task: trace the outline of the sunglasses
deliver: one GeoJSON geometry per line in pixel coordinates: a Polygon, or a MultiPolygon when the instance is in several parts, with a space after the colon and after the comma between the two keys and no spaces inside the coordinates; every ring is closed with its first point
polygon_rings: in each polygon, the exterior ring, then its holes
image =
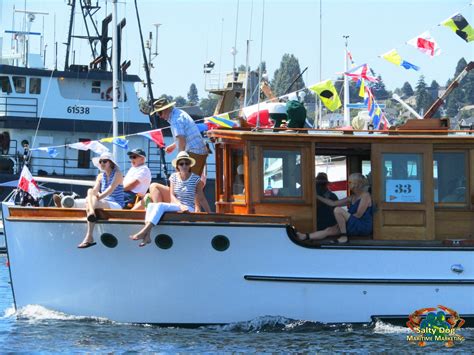
{"type": "Polygon", "coordinates": [[[130,155],[129,158],[131,160],[137,159],[139,157],[136,155],[130,155]]]}
{"type": "Polygon", "coordinates": [[[188,166],[192,164],[188,161],[182,161],[178,163],[178,166],[188,166]]]}
{"type": "Polygon", "coordinates": [[[99,164],[104,164],[110,161],[108,160],[99,160],[99,164]]]}

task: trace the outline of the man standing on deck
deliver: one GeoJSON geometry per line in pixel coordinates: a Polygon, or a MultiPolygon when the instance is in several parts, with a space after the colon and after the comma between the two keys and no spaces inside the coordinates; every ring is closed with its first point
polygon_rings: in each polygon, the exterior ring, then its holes
{"type": "Polygon", "coordinates": [[[170,102],[166,98],[162,98],[154,102],[154,109],[150,114],[158,113],[161,119],[167,121],[170,125],[175,142],[165,148],[166,153],[171,153],[177,146],[179,152],[185,151],[197,162],[191,169],[192,172],[201,177],[207,159],[208,151],[205,143],[201,135],[199,130],[194,121],[186,112],[175,107],[176,102],[170,102]]]}

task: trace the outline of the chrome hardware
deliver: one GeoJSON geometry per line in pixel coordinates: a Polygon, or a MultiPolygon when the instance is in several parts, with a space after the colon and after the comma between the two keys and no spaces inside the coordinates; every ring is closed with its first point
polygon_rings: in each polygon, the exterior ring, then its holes
{"type": "Polygon", "coordinates": [[[456,273],[460,274],[464,271],[464,267],[460,264],[455,264],[451,266],[451,271],[455,272],[456,273]]]}

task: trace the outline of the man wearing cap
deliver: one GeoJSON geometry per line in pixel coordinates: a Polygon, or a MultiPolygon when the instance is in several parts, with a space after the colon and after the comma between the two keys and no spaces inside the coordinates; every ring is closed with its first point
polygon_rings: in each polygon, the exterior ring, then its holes
{"type": "MultiPolygon", "coordinates": [[[[151,183],[151,173],[147,165],[145,164],[146,156],[145,152],[139,148],[135,148],[127,153],[131,163],[131,167],[125,176],[123,182],[125,194],[125,199],[129,207],[133,207],[137,199],[141,199],[146,193],[151,183]]],[[[136,209],[139,206],[138,203],[136,209]]]]}
{"type": "MultiPolygon", "coordinates": [[[[317,230],[323,230],[338,223],[335,218],[334,211],[333,213],[334,208],[317,200],[317,230]]],[[[318,195],[323,197],[335,201],[339,199],[328,187],[329,183],[327,174],[321,171],[316,177],[316,191],[318,195]]]]}
{"type": "Polygon", "coordinates": [[[197,162],[192,168],[192,172],[201,177],[205,165],[208,153],[206,145],[194,120],[185,112],[175,107],[174,108],[175,102],[170,102],[166,98],[162,98],[154,102],[154,109],[150,114],[158,113],[161,119],[167,121],[170,125],[175,142],[165,148],[166,153],[171,153],[177,146],[179,152],[183,151],[187,151],[190,156],[197,162]]]}

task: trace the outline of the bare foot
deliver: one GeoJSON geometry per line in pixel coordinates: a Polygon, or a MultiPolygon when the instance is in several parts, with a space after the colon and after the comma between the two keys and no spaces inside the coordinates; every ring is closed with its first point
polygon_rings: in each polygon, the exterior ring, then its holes
{"type": "Polygon", "coordinates": [[[310,239],[309,233],[304,233],[296,232],[297,239],[300,241],[304,241],[305,240],[310,239]]]}
{"type": "Polygon", "coordinates": [[[92,236],[88,235],[86,235],[82,242],[78,245],[78,248],[86,248],[92,246],[96,244],[94,241],[92,236]]]}
{"type": "Polygon", "coordinates": [[[141,231],[135,234],[130,236],[129,238],[132,240],[140,240],[145,239],[145,238],[147,234],[148,233],[144,232],[141,231]]]}

